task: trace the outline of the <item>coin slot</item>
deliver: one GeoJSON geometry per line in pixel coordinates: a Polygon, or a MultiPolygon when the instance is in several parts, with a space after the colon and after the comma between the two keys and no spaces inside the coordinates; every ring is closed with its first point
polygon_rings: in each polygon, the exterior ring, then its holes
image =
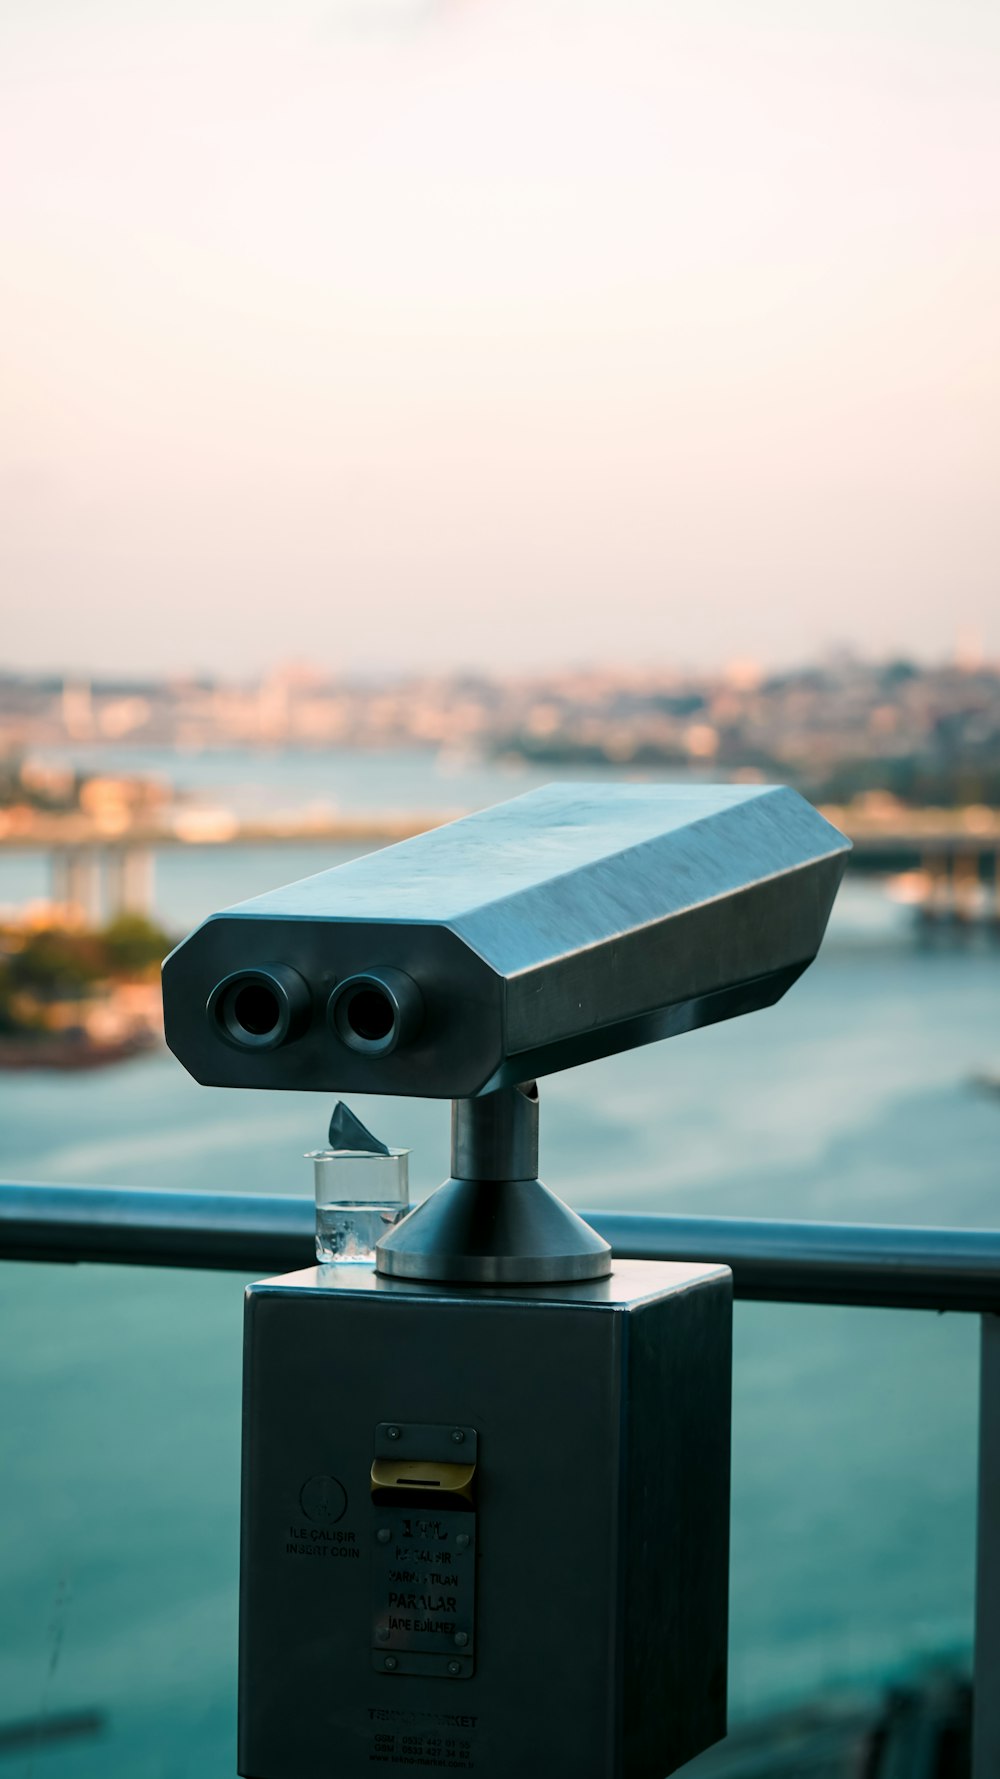
{"type": "Polygon", "coordinates": [[[410,1461],[405,1472],[399,1472],[398,1461],[375,1458],[371,1468],[372,1493],[379,1498],[393,1494],[433,1490],[441,1494],[471,1501],[476,1464],[421,1461],[410,1461]]]}

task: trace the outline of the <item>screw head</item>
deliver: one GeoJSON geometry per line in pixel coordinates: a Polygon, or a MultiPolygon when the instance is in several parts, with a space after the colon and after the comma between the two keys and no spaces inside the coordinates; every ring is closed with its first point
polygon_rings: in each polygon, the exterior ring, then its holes
{"type": "Polygon", "coordinates": [[[384,1544],[389,1542],[391,1538],[391,1528],[382,1526],[378,1528],[376,1533],[377,1541],[384,1544]]]}
{"type": "Polygon", "coordinates": [[[397,1440],[401,1437],[400,1428],[394,1425],[391,1425],[386,1428],[386,1435],[389,1440],[397,1440]]]}
{"type": "Polygon", "coordinates": [[[397,1657],[389,1655],[384,1658],[384,1669],[391,1671],[396,1669],[398,1665],[397,1657]]]}
{"type": "Polygon", "coordinates": [[[452,1431],[451,1438],[454,1443],[459,1444],[463,1443],[465,1438],[465,1432],[461,1429],[458,1428],[452,1431]]]}
{"type": "Polygon", "coordinates": [[[458,1550],[465,1550],[469,1548],[470,1542],[470,1536],[465,1533],[461,1533],[456,1536],[455,1544],[458,1550]]]}
{"type": "Polygon", "coordinates": [[[461,1662],[453,1659],[447,1663],[447,1670],[450,1675],[456,1676],[461,1674],[462,1670],[461,1662]]]}
{"type": "Polygon", "coordinates": [[[456,1646],[464,1648],[468,1643],[468,1634],[462,1631],[460,1631],[454,1634],[454,1642],[456,1646]]]}

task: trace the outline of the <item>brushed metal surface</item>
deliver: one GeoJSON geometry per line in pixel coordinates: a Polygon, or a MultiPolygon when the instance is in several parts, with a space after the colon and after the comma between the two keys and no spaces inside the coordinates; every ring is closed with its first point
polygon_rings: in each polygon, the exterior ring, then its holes
{"type": "Polygon", "coordinates": [[[784,992],[818,950],[850,844],[795,792],[785,787],[559,783],[233,907],[210,918],[169,956],[163,974],[166,1033],[171,1048],[197,1080],[218,1085],[466,1098],[770,1004],[784,992]],[[250,1043],[242,1050],[205,1010],[222,977],[266,966],[293,969],[309,986],[312,1009],[299,1034],[266,1051],[250,1043]],[[367,1053],[343,1041],[327,1020],[327,1004],[346,977],[390,972],[410,978],[423,1012],[405,1039],[367,1053]]]}
{"type": "Polygon", "coordinates": [[[452,1177],[389,1231],[376,1246],[377,1271],[391,1277],[501,1285],[598,1278],[611,1271],[611,1246],[535,1177],[538,1155],[538,1091],[535,1082],[452,1103],[452,1177]]]}
{"type": "Polygon", "coordinates": [[[495,1091],[477,1098],[453,1100],[451,1124],[451,1173],[455,1179],[488,1181],[509,1180],[533,1180],[538,1176],[539,1098],[537,1085],[532,1081],[512,1089],[495,1091]]]}
{"type": "MultiPolygon", "coordinates": [[[[251,1287],[247,1297],[242,1539],[239,1771],[263,1779],[369,1779],[374,1765],[399,1778],[418,1767],[432,1779],[466,1768],[479,1779],[573,1774],[575,1779],[660,1779],[724,1733],[729,1508],[730,1280],[724,1268],[624,1263],[607,1280],[501,1294],[377,1279],[325,1281],[348,1268],[321,1268],[251,1287]],[[369,1478],[374,1429],[427,1422],[477,1430],[474,1614],[449,1665],[433,1649],[438,1634],[385,1623],[389,1593],[427,1592],[403,1574],[455,1575],[455,1565],[385,1563],[369,1478]],[[347,1504],[335,1523],[309,1517],[320,1477],[338,1485],[347,1504]],[[380,1627],[433,1647],[378,1654],[380,1627]]],[[[446,1599],[468,1614],[468,1596],[441,1586],[446,1599]]],[[[453,1552],[451,1539],[417,1548],[453,1552]]]]}
{"type": "Polygon", "coordinates": [[[391,1277],[485,1285],[535,1284],[600,1278],[611,1272],[612,1256],[609,1244],[538,1180],[491,1182],[451,1179],[388,1231],[376,1247],[377,1272],[391,1277]]]}

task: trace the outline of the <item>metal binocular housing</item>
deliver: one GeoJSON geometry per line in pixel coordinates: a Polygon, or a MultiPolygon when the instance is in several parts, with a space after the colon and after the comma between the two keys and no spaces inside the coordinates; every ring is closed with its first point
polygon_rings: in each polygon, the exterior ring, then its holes
{"type": "Polygon", "coordinates": [[[782,787],[564,784],[548,787],[232,907],[207,919],[165,962],[163,984],[167,1042],[186,1068],[203,1084],[461,1099],[477,1096],[771,1004],[783,994],[818,951],[848,851],[848,842],[796,793],[782,787]]]}
{"type": "Polygon", "coordinates": [[[406,1277],[500,1284],[593,1278],[610,1270],[609,1247],[537,1180],[538,1118],[537,1077],[769,1005],[780,998],[818,951],[849,848],[846,840],[795,792],[781,787],[562,784],[540,790],[238,905],[210,918],[167,958],[163,980],[167,1043],[198,1081],[213,1085],[451,1098],[453,1102],[451,1178],[378,1245],[378,1270],[406,1277]]]}

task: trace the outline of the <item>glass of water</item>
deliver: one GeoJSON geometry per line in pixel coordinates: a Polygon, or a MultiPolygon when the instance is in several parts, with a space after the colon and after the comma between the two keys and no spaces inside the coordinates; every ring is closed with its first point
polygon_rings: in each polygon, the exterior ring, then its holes
{"type": "Polygon", "coordinates": [[[327,1149],[311,1152],[306,1156],[313,1161],[316,1209],[316,1252],[319,1263],[374,1265],[376,1243],[409,1209],[407,1149],[389,1149],[387,1154],[361,1150],[327,1149]]]}

